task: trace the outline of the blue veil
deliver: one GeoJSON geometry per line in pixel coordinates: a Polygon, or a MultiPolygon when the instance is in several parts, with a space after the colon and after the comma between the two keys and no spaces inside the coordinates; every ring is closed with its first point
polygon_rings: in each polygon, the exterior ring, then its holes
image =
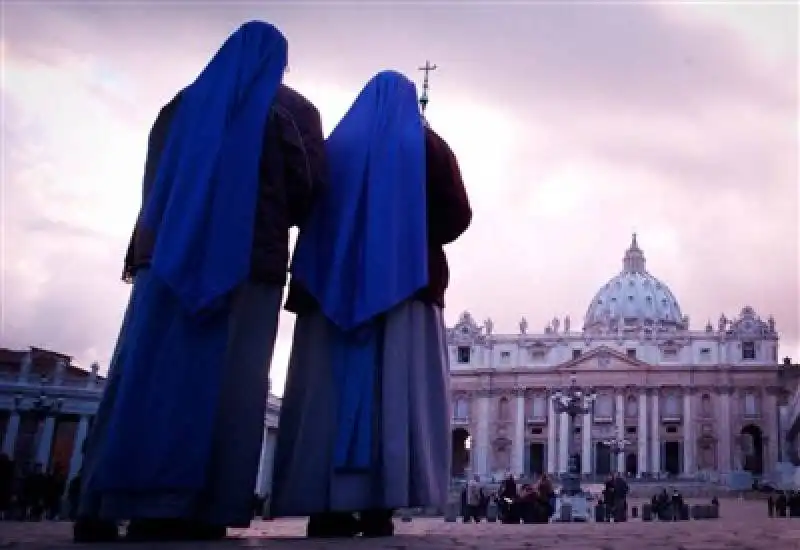
{"type": "Polygon", "coordinates": [[[372,320],[409,298],[428,283],[427,229],[424,125],[418,108],[416,88],[412,82],[398,72],[384,71],[372,78],[327,140],[326,149],[330,173],[329,188],[313,207],[310,217],[298,238],[292,264],[292,278],[315,298],[324,314],[339,330],[333,339],[331,361],[339,396],[338,425],[335,453],[336,467],[357,469],[369,467],[372,402],[376,370],[380,360],[379,328],[372,320]]]}
{"type": "Polygon", "coordinates": [[[195,81],[182,91],[150,195],[143,207],[140,224],[156,236],[150,269],[137,275],[128,333],[119,358],[121,375],[109,423],[108,440],[102,451],[95,488],[99,490],[138,491],[174,489],[195,489],[203,487],[227,342],[227,303],[232,290],[245,280],[249,273],[263,137],[268,114],[287,64],[287,42],[279,30],[265,22],[247,22],[229,37],[195,81]]]}
{"type": "Polygon", "coordinates": [[[325,315],[342,330],[351,330],[396,306],[428,283],[424,128],[417,102],[416,87],[404,76],[394,71],[384,71],[372,78],[327,140],[326,149],[330,175],[329,189],[315,204],[309,219],[298,238],[292,264],[292,277],[316,299],[325,315]]]}

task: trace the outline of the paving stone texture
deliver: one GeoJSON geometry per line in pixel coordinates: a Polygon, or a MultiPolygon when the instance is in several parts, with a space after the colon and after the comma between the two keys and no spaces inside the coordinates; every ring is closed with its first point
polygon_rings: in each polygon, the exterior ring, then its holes
{"type": "MultiPolygon", "coordinates": [[[[383,550],[439,550],[450,549],[489,550],[544,549],[557,548],[561,550],[705,550],[739,549],[800,550],[800,518],[768,518],[765,502],[724,500],[721,504],[721,519],[669,523],[630,521],[625,523],[521,525],[445,523],[442,518],[420,518],[406,524],[396,519],[397,536],[384,539],[312,540],[304,539],[305,520],[298,519],[254,522],[249,529],[231,531],[229,540],[211,543],[85,545],[87,549],[106,550],[112,547],[186,550],[208,548],[298,550],[326,549],[383,550]]],[[[57,550],[78,547],[70,542],[71,528],[68,522],[23,523],[0,522],[0,549],[11,548],[38,550],[57,550]]]]}

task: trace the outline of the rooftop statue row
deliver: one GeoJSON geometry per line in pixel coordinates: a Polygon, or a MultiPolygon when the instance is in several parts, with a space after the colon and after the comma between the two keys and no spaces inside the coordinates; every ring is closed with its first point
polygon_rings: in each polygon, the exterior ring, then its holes
{"type": "MultiPolygon", "coordinates": [[[[723,313],[719,318],[716,329],[710,320],[706,323],[703,333],[726,335],[777,336],[776,325],[774,317],[770,315],[766,321],[756,314],[753,308],[749,306],[745,306],[737,317],[729,318],[723,313]]],[[[536,336],[547,335],[571,335],[576,336],[588,333],[599,334],[632,333],[640,330],[649,329],[655,332],[673,332],[668,325],[659,323],[627,323],[614,319],[610,320],[610,324],[615,330],[584,329],[580,331],[572,331],[571,317],[568,315],[563,318],[563,326],[561,318],[555,317],[536,336]]],[[[482,324],[477,324],[469,311],[465,311],[460,316],[453,329],[457,334],[465,336],[495,336],[495,324],[491,317],[486,318],[482,324]]],[[[517,334],[522,336],[535,334],[529,332],[529,325],[527,318],[523,316],[518,323],[519,330],[517,334]]],[[[676,329],[680,331],[689,331],[689,316],[683,316],[682,323],[676,329]]]]}
{"type": "Polygon", "coordinates": [[[94,389],[99,389],[103,387],[104,378],[99,374],[100,367],[97,362],[93,363],[88,371],[71,364],[71,360],[68,356],[47,350],[34,348],[27,350],[19,351],[4,349],[0,349],[0,382],[22,385],[33,385],[40,386],[44,385],[94,389]]]}

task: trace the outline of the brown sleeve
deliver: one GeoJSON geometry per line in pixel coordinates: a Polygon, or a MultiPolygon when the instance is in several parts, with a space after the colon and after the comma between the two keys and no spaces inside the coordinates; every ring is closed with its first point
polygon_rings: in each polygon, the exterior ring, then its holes
{"type": "Polygon", "coordinates": [[[447,143],[431,129],[426,128],[426,159],[428,226],[429,240],[432,245],[443,245],[453,242],[469,227],[472,217],[472,212],[456,158],[447,143]]]}
{"type": "Polygon", "coordinates": [[[307,215],[311,205],[313,196],[327,184],[327,168],[324,139],[321,120],[318,110],[304,98],[295,97],[290,101],[276,103],[275,108],[278,127],[280,134],[281,150],[284,157],[284,169],[288,207],[291,225],[300,227],[307,215]]]}

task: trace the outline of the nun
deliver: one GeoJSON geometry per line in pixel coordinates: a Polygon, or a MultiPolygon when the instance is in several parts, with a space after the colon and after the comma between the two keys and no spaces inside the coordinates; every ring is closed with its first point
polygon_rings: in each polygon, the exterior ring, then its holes
{"type": "Polygon", "coordinates": [[[327,171],[319,113],[310,102],[281,83],[287,64],[287,41],[278,29],[257,20],[243,25],[229,37],[199,76],[162,109],[151,131],[144,177],[142,205],[125,260],[123,277],[134,284],[110,369],[107,386],[86,447],[80,502],[73,532],[75,542],[108,542],[118,539],[117,524],[129,519],[126,538],[133,541],[204,540],[224,538],[227,527],[248,527],[262,441],[270,365],[288,265],[288,235],[290,226],[300,226],[308,213],[315,189],[323,187],[327,171]]]}
{"type": "Polygon", "coordinates": [[[447,499],[450,447],[449,367],[442,313],[449,275],[444,246],[456,240],[469,226],[472,214],[455,156],[445,141],[425,123],[419,109],[415,85],[401,73],[385,70],[371,79],[326,142],[329,177],[327,190],[317,198],[296,245],[286,309],[297,314],[274,461],[273,513],[276,517],[309,516],[308,537],[392,536],[392,514],[397,508],[443,506],[447,499]]]}

